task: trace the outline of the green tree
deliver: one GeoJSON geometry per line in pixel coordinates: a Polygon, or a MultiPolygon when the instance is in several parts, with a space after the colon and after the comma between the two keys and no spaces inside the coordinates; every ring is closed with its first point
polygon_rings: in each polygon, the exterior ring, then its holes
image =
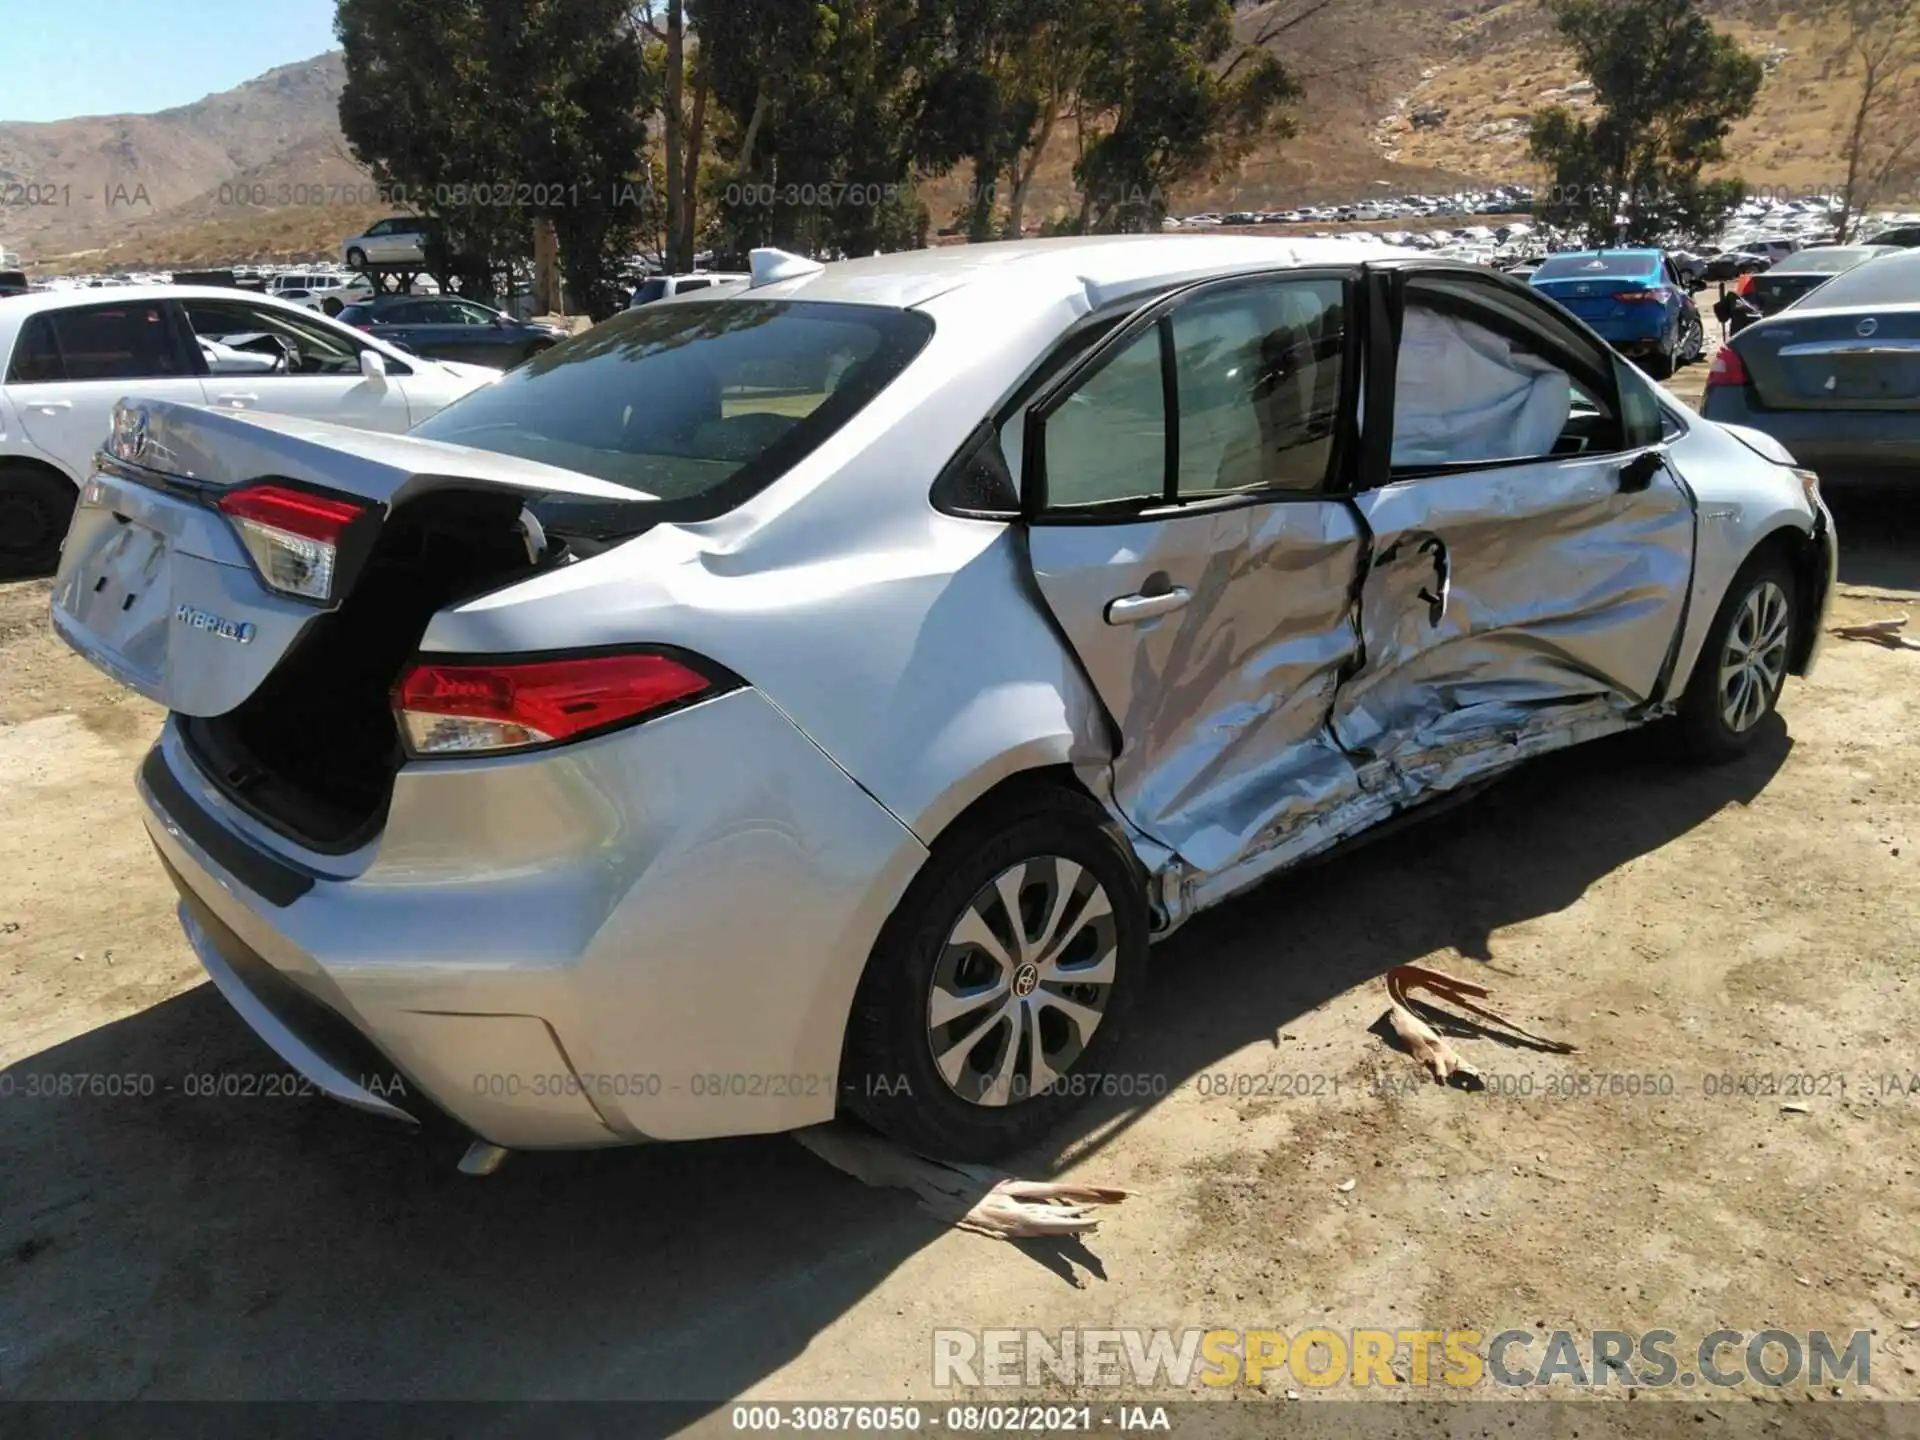
{"type": "Polygon", "coordinates": [[[1110,0],[1093,19],[1093,59],[1082,81],[1079,99],[1081,133],[1093,131],[1074,168],[1082,199],[1081,228],[1097,232],[1159,231],[1175,186],[1202,176],[1216,178],[1264,134],[1288,138],[1295,130],[1287,109],[1301,94],[1297,80],[1267,47],[1236,41],[1233,9],[1227,0],[1110,0]]]}
{"type": "Polygon", "coordinates": [[[573,303],[598,317],[620,307],[619,269],[631,248],[639,181],[634,172],[645,136],[643,56],[629,25],[625,0],[339,0],[335,27],[344,47],[347,78],[340,102],[341,127],[355,156],[400,198],[444,219],[451,246],[489,262],[525,254],[535,226],[551,227],[573,303]]]}
{"type": "Polygon", "coordinates": [[[1586,121],[1560,105],[1535,113],[1530,151],[1552,174],[1548,199],[1537,208],[1545,221],[1584,231],[1588,244],[1651,243],[1672,232],[1696,234],[1712,231],[1741,200],[1745,188],[1739,180],[1708,181],[1704,171],[1725,160],[1725,140],[1733,125],[1752,112],[1764,77],[1763,65],[1730,37],[1715,30],[1693,0],[1545,0],[1557,27],[1595,91],[1596,116],[1586,121]]]}

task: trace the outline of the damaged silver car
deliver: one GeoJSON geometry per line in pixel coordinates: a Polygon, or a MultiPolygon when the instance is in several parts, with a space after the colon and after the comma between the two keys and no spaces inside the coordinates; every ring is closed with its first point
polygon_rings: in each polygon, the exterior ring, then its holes
{"type": "Polygon", "coordinates": [[[757,251],[749,286],[639,308],[571,339],[401,436],[129,399],[85,489],[55,582],[54,624],[80,652],[172,713],[138,780],[149,831],[180,891],[182,925],[215,983],[267,1043],[329,1095],[391,1117],[425,1094],[489,1151],[784,1131],[852,1110],[922,1152],[981,1159],[1028,1143],[1111,1076],[1152,943],[1207,907],[1381,822],[1548,750],[1659,721],[1705,761],[1739,756],[1762,732],[1787,676],[1811,667],[1834,568],[1834,532],[1814,478],[1766,436],[1693,417],[1562,310],[1492,271],[1377,247],[1213,235],[961,246],[829,265],[757,251]]]}

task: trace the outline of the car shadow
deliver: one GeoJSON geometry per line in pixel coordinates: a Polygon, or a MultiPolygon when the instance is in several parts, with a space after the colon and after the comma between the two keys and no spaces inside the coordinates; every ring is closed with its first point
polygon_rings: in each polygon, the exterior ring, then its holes
{"type": "MultiPolygon", "coordinates": [[[[20,1398],[686,1399],[714,1409],[794,1360],[853,1307],[947,1232],[899,1192],[868,1190],[781,1137],[516,1157],[486,1181],[455,1173],[462,1137],[434,1123],[415,1136],[315,1098],[202,1094],[281,1068],[210,987],[204,986],[14,1064],[0,1080],[0,1396],[20,1398]]],[[[1298,1016],[1398,965],[1446,948],[1485,961],[1498,928],[1564,908],[1605,875],[1762,791],[1792,746],[1776,716],[1761,747],[1737,764],[1703,771],[1672,765],[1653,735],[1628,735],[1536,762],[1482,796],[1392,836],[1286,877],[1195,921],[1159,948],[1125,1069],[1162,1076],[1169,1094],[1246,1045],[1267,1042],[1298,1016]]],[[[1145,1110],[1095,1104],[1017,1166],[1035,1178],[1112,1144],[1145,1110]]],[[[1098,1237],[1031,1248],[1040,1275],[1101,1277],[1098,1237]]],[[[901,1356],[925,1355],[924,1330],[904,1320],[901,1356]]]]}
{"type": "Polygon", "coordinates": [[[1859,586],[1920,592],[1920,518],[1913,503],[1913,480],[1900,481],[1853,481],[1828,483],[1822,487],[1841,543],[1839,578],[1842,586],[1859,586]]]}

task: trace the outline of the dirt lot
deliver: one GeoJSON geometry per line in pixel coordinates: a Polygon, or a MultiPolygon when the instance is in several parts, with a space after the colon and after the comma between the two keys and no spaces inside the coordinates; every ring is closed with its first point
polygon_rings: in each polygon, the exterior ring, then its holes
{"type": "MultiPolygon", "coordinates": [[[[75,659],[47,631],[45,582],[0,586],[0,1080],[0,1397],[930,1398],[933,1328],[1117,1326],[1673,1329],[1874,1331],[1870,1397],[1920,1397],[1920,1267],[1920,854],[1920,653],[1831,640],[1816,679],[1789,686],[1783,721],[1748,761],[1713,773],[1675,768],[1649,736],[1627,737],[1539,764],[1468,805],[1201,919],[1162,949],[1129,1069],[1165,1078],[1164,1099],[1098,1109],[1021,1171],[1091,1177],[1141,1191],[1086,1244],[1005,1245],[940,1229],[898,1194],[865,1190],[783,1139],[515,1159],[488,1181],[456,1175],[457,1137],[413,1138],[316,1099],[191,1099],[187,1077],[279,1068],[199,976],[135,813],[131,774],[159,718],[75,659]],[[1500,1009],[1580,1048],[1564,1059],[1466,1042],[1469,1055],[1531,1096],[1400,1086],[1413,1066],[1367,1031],[1384,1009],[1383,971],[1422,961],[1490,984],[1500,1009]],[[30,1098],[30,1076],[154,1075],[148,1098],[30,1098]],[[1825,1076],[1797,1114],[1777,1095],[1710,1094],[1709,1076],[1825,1076]],[[1548,1097],[1550,1076],[1656,1077],[1656,1094],[1548,1097]],[[1304,1075],[1306,1094],[1221,1095],[1304,1075]]],[[[1920,535],[1910,495],[1839,496],[1845,555],[1837,622],[1907,613],[1920,590],[1920,535]]]]}

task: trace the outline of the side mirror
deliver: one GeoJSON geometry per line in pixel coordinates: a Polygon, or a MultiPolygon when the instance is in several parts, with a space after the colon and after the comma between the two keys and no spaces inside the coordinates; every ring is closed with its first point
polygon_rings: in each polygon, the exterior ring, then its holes
{"type": "Polygon", "coordinates": [[[386,362],[383,355],[373,349],[361,349],[359,353],[359,368],[362,375],[370,380],[383,381],[387,378],[386,362]]]}

